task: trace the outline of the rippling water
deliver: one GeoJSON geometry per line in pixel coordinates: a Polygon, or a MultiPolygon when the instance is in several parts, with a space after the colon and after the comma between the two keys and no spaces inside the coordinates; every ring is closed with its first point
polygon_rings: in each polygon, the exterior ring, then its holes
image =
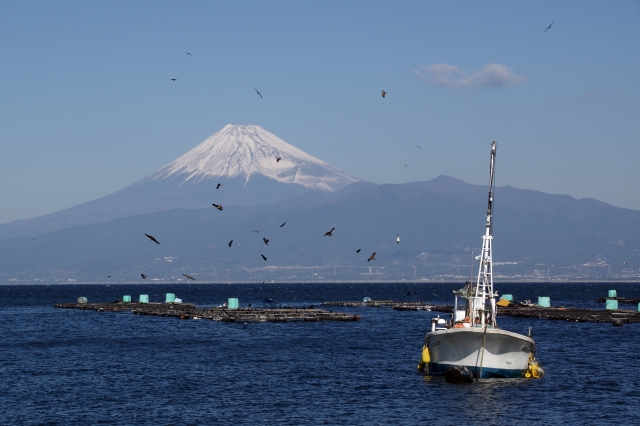
{"type": "MultiPolygon", "coordinates": [[[[136,316],[129,313],[103,313],[54,309],[54,303],[75,301],[78,296],[86,296],[90,302],[110,302],[127,295],[149,294],[152,301],[163,301],[167,291],[199,306],[216,305],[237,296],[241,304],[266,305],[267,297],[286,305],[317,305],[322,301],[374,299],[415,300],[420,296],[434,303],[452,303],[452,284],[306,284],[182,285],[86,285],[0,286],[0,329],[3,335],[0,353],[0,423],[5,424],[266,424],[562,424],[640,424],[640,377],[637,356],[640,351],[640,324],[625,324],[622,328],[604,324],[498,317],[500,327],[525,334],[530,325],[546,375],[543,380],[482,380],[471,385],[449,385],[441,378],[424,377],[416,371],[425,334],[435,313],[393,311],[387,308],[345,308],[363,317],[359,323],[222,323],[136,316]]],[[[640,297],[640,284],[534,284],[498,284],[501,293],[511,293],[519,300],[550,296],[553,306],[603,307],[594,300],[607,295],[607,289],[616,289],[619,296],[640,297]]]]}

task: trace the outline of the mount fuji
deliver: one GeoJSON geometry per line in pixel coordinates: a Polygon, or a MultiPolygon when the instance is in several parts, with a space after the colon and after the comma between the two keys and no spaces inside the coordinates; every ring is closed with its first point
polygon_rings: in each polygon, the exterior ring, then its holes
{"type": "Polygon", "coordinates": [[[78,225],[104,222],[115,219],[178,208],[203,208],[215,203],[226,206],[237,205],[256,205],[277,202],[309,191],[334,192],[360,180],[300,150],[260,127],[253,125],[233,125],[229,124],[184,155],[137,182],[110,195],[53,213],[31,219],[20,220],[0,225],[0,239],[41,234],[78,225]]]}

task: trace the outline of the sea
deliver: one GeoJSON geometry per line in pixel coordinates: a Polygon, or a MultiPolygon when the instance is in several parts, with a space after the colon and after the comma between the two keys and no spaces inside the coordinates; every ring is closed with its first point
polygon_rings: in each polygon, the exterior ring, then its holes
{"type": "MultiPolygon", "coordinates": [[[[581,323],[540,319],[498,317],[499,327],[525,335],[531,326],[538,358],[546,373],[543,379],[487,379],[464,385],[447,384],[442,377],[427,377],[417,370],[424,338],[437,312],[395,311],[388,308],[356,307],[326,307],[334,311],[348,311],[362,316],[360,322],[226,323],[139,316],[129,313],[95,312],[53,308],[54,303],[73,302],[82,295],[90,302],[111,302],[130,294],[135,301],[140,294],[148,294],[151,301],[164,301],[165,293],[174,293],[184,301],[203,307],[216,306],[236,296],[242,306],[317,306],[326,301],[361,301],[364,297],[452,304],[452,291],[464,283],[378,283],[334,284],[321,282],[308,284],[283,284],[5,285],[0,285],[0,425],[208,425],[212,424],[293,425],[559,425],[640,424],[640,324],[581,323]]],[[[512,294],[517,301],[548,295],[553,306],[605,308],[595,300],[615,288],[619,297],[640,297],[640,283],[535,283],[496,283],[499,293],[512,294]]],[[[638,306],[620,306],[636,310],[638,306]]]]}

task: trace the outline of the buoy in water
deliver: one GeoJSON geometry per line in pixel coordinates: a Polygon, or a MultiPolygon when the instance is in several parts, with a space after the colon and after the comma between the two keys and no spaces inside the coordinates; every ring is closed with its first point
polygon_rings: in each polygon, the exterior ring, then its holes
{"type": "Polygon", "coordinates": [[[447,383],[457,384],[472,383],[473,381],[473,376],[471,372],[467,367],[461,366],[450,366],[445,373],[445,379],[447,383]]]}

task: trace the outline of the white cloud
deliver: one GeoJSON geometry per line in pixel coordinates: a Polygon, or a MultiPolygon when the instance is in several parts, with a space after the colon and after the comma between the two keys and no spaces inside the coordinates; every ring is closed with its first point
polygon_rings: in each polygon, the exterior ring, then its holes
{"type": "Polygon", "coordinates": [[[477,88],[493,88],[512,87],[525,81],[525,76],[520,76],[515,74],[512,69],[504,65],[494,63],[485,65],[480,69],[470,74],[466,71],[461,69],[456,66],[447,64],[436,64],[422,67],[413,71],[417,77],[427,82],[437,84],[444,87],[477,88]]]}

